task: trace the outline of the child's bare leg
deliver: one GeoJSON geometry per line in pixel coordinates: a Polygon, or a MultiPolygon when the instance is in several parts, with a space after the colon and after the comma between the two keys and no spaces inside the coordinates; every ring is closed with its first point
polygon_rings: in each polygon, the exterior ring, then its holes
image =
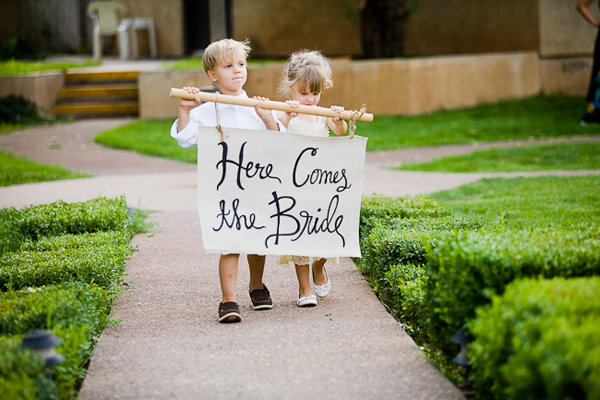
{"type": "Polygon", "coordinates": [[[295,264],[295,268],[298,281],[299,285],[299,298],[306,297],[313,295],[312,289],[310,283],[310,270],[309,265],[301,265],[295,264]]]}
{"type": "Polygon", "coordinates": [[[266,256],[262,255],[248,254],[247,257],[249,268],[250,273],[249,292],[257,289],[263,289],[263,284],[262,280],[266,256]]]}
{"type": "Polygon", "coordinates": [[[327,277],[325,271],[326,258],[322,258],[321,259],[315,260],[313,263],[313,280],[316,285],[323,285],[328,282],[327,281],[327,277]]]}
{"type": "Polygon", "coordinates": [[[225,255],[221,255],[219,262],[219,273],[222,292],[222,302],[237,302],[236,293],[236,288],[238,268],[238,264],[239,254],[229,254],[225,255]]]}

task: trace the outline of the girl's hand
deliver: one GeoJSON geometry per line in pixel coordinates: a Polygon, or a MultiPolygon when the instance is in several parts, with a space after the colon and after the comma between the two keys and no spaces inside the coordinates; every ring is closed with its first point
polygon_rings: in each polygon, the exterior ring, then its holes
{"type": "MultiPolygon", "coordinates": [[[[292,108],[298,108],[300,105],[299,101],[293,100],[287,100],[285,103],[292,108]]],[[[298,116],[298,113],[292,112],[289,113],[289,115],[290,119],[298,116]]]]}
{"type": "MultiPolygon", "coordinates": [[[[342,106],[333,105],[329,108],[333,111],[339,114],[340,114],[344,111],[344,107],[342,106]]],[[[339,120],[340,122],[340,117],[339,117],[335,116],[337,117],[332,117],[332,120],[337,123],[339,120]]]]}
{"type": "MultiPolygon", "coordinates": [[[[194,100],[188,100],[182,99],[181,98],[179,107],[188,111],[196,107],[202,103],[202,102],[198,97],[197,95],[194,100]]],[[[193,94],[195,95],[200,92],[199,88],[193,87],[183,87],[182,89],[189,93],[193,94]]]]}
{"type": "MultiPolygon", "coordinates": [[[[342,118],[335,116],[337,117],[332,117],[327,119],[327,124],[332,131],[338,136],[342,135],[346,132],[347,128],[347,124],[342,118]]],[[[333,111],[340,114],[344,111],[344,107],[342,106],[333,105],[329,108],[333,111]]]]}

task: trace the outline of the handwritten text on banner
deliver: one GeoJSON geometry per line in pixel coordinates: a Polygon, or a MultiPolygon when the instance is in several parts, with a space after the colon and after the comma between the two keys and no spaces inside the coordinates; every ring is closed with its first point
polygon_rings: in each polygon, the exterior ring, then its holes
{"type": "Polygon", "coordinates": [[[216,128],[200,127],[198,137],[198,207],[205,250],[210,253],[233,253],[320,256],[325,257],[345,256],[360,257],[358,238],[359,217],[366,144],[367,139],[359,136],[322,138],[267,131],[224,128],[225,141],[221,143],[221,136],[216,128]]]}

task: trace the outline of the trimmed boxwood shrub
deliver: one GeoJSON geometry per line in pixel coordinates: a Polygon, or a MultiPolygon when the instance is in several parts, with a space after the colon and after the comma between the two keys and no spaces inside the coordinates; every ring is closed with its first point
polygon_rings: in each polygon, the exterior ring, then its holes
{"type": "Polygon", "coordinates": [[[97,338],[109,320],[108,314],[123,274],[125,262],[132,252],[130,245],[131,236],[143,227],[143,221],[133,221],[124,198],[114,199],[99,198],[80,203],[66,203],[61,201],[46,205],[34,206],[19,210],[13,208],[0,210],[0,289],[6,292],[0,292],[0,393],[8,398],[69,399],[76,397],[97,338]],[[19,348],[24,335],[35,329],[49,330],[64,341],[57,349],[67,360],[52,368],[53,381],[47,380],[41,358],[19,348]]]}
{"type": "Polygon", "coordinates": [[[3,235],[0,239],[0,252],[17,250],[22,242],[28,240],[35,241],[43,237],[67,234],[77,234],[104,231],[126,231],[131,223],[129,217],[125,198],[110,199],[100,197],[88,201],[76,203],[68,203],[61,201],[43,205],[37,205],[22,209],[11,208],[0,210],[0,231],[3,235]]]}
{"type": "MultiPolygon", "coordinates": [[[[53,377],[58,389],[58,398],[73,398],[76,394],[77,388],[85,374],[85,366],[91,355],[96,338],[108,322],[108,314],[114,294],[98,286],[81,283],[65,283],[60,285],[40,287],[0,293],[0,335],[6,337],[2,340],[9,343],[20,343],[25,334],[36,329],[50,330],[64,342],[57,347],[57,351],[64,356],[66,360],[52,369],[53,377]]],[[[12,379],[23,379],[23,387],[31,387],[31,379],[37,389],[38,385],[45,387],[44,382],[38,382],[36,372],[39,367],[35,359],[32,365],[24,365],[21,371],[16,375],[1,368],[0,382],[5,381],[4,385],[18,391],[20,385],[12,379]]],[[[17,355],[12,349],[7,356],[9,362],[14,359],[25,358],[30,361],[27,355],[17,355]]],[[[6,398],[20,398],[16,394],[6,398]]]]}
{"type": "Polygon", "coordinates": [[[434,248],[428,254],[427,302],[430,308],[431,324],[429,331],[431,339],[444,348],[449,355],[456,351],[456,346],[449,342],[455,332],[466,327],[466,323],[474,317],[476,308],[488,303],[493,295],[502,294],[507,284],[518,278],[542,276],[548,278],[560,276],[567,277],[588,276],[600,274],[600,238],[592,232],[518,232],[508,231],[493,235],[488,233],[468,232],[447,233],[439,237],[434,248]]]}
{"type": "Polygon", "coordinates": [[[425,302],[425,291],[427,278],[425,265],[419,265],[409,264],[407,265],[397,265],[391,266],[385,274],[385,279],[386,285],[381,287],[378,293],[380,300],[389,307],[388,308],[394,317],[401,321],[404,328],[414,339],[420,342],[423,338],[425,324],[429,317],[427,308],[425,302]]]}
{"type": "Polygon", "coordinates": [[[477,230],[482,228],[484,222],[463,218],[441,217],[443,218],[423,218],[419,219],[407,218],[398,218],[379,220],[373,224],[370,233],[362,240],[361,247],[364,251],[363,262],[378,274],[384,274],[391,265],[400,264],[423,264],[427,261],[426,257],[427,249],[436,239],[440,232],[450,231],[477,230]]]}
{"type": "Polygon", "coordinates": [[[45,376],[44,362],[42,358],[34,355],[31,351],[23,351],[20,347],[20,341],[15,338],[4,338],[0,337],[0,392],[4,398],[8,399],[31,400],[51,400],[58,399],[58,389],[53,381],[49,379],[45,376]]]}
{"type": "Polygon", "coordinates": [[[491,305],[478,310],[477,317],[471,324],[471,330],[476,338],[471,344],[469,357],[473,366],[472,374],[477,388],[484,398],[505,399],[600,399],[600,336],[597,331],[600,326],[600,277],[583,278],[542,280],[529,279],[516,281],[507,286],[505,293],[501,296],[494,296],[491,305]]]}
{"type": "Polygon", "coordinates": [[[362,198],[360,214],[360,238],[368,236],[371,230],[375,225],[380,224],[384,221],[401,218],[415,218],[436,217],[446,215],[438,203],[425,196],[408,196],[397,198],[387,197],[379,195],[374,195],[362,198]]]}
{"type": "Polygon", "coordinates": [[[105,288],[109,288],[119,283],[123,273],[126,260],[132,251],[129,245],[130,238],[128,233],[123,231],[113,231],[93,234],[79,235],[70,235],[55,237],[36,242],[26,242],[19,251],[6,253],[0,256],[0,290],[17,289],[32,286],[39,286],[77,280],[89,283],[95,283],[105,288]]]}
{"type": "Polygon", "coordinates": [[[377,294],[380,300],[396,318],[400,320],[405,328],[416,340],[421,341],[425,326],[428,319],[428,309],[424,302],[424,293],[427,276],[425,266],[428,250],[442,232],[461,230],[480,230],[483,226],[483,221],[467,218],[456,218],[448,216],[438,204],[425,197],[420,196],[414,197],[390,198],[379,196],[373,196],[363,200],[361,215],[361,248],[363,252],[363,258],[357,261],[357,265],[377,294]]]}

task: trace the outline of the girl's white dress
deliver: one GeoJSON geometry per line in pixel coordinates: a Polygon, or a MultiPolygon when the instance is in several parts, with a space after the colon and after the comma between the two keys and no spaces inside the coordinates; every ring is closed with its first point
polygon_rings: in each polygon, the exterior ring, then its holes
{"type": "MultiPolygon", "coordinates": [[[[287,128],[287,132],[290,133],[314,137],[329,137],[329,130],[326,124],[326,118],[322,117],[317,117],[316,122],[304,120],[299,115],[298,117],[292,118],[289,123],[287,128]]],[[[277,258],[278,265],[287,265],[291,262],[298,265],[312,265],[313,261],[319,260],[324,257],[312,256],[300,256],[284,255],[277,258]]],[[[327,258],[327,261],[332,263],[339,264],[339,257],[327,258]]]]}

